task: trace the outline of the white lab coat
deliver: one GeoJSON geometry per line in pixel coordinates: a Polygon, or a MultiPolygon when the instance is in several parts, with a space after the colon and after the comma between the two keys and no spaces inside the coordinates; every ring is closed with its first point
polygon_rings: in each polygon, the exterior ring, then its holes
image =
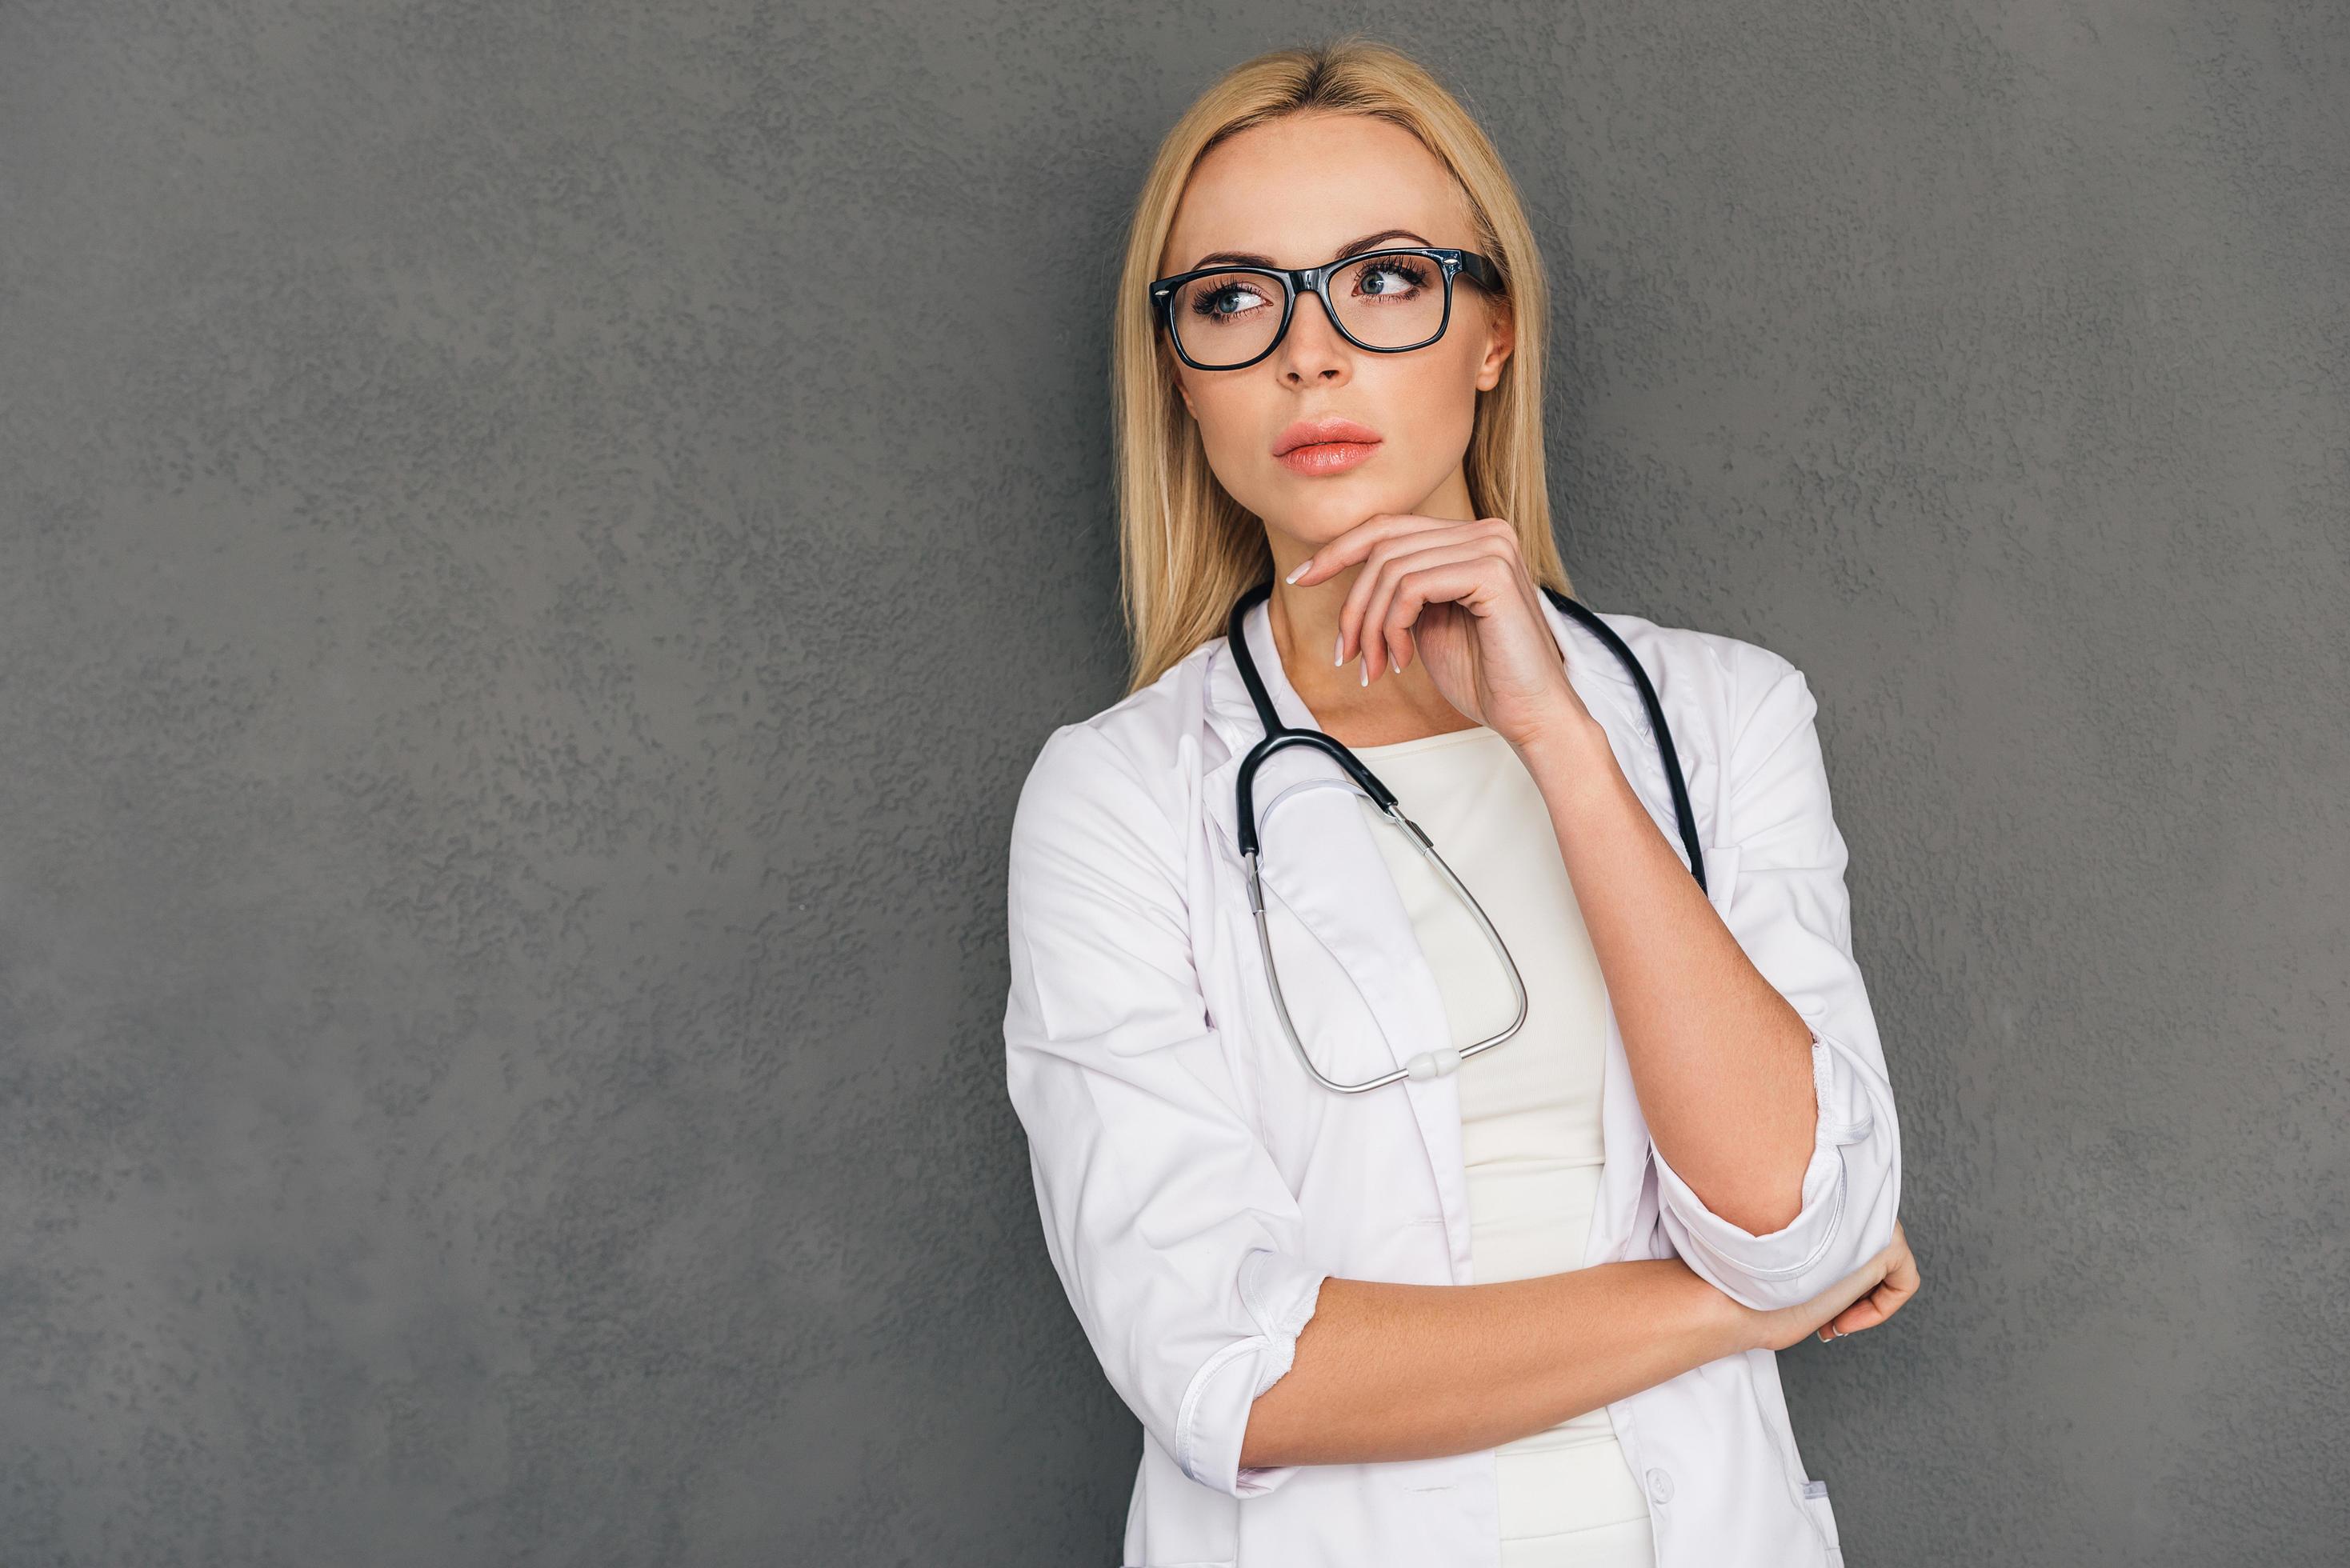
{"type": "MultiPolygon", "coordinates": [[[[1325,1276],[1456,1285],[1473,1280],[1456,1079],[1450,1075],[1343,1096],[1310,1080],[1274,1015],[1234,836],[1236,766],[1263,732],[1221,635],[1127,699],[1048,735],[1021,792],[1010,840],[1006,1085],[1029,1138],[1035,1188],[1049,1256],[1099,1365],[1145,1430],[1122,1561],[1159,1568],[1492,1568],[1500,1554],[1492,1450],[1411,1461],[1243,1469],[1237,1459],[1252,1400],[1287,1369],[1325,1276]]],[[[1584,1263],[1672,1256],[1748,1306],[1770,1308],[1812,1299],[1888,1243],[1899,1199],[1899,1134],[1877,1026],[1850,946],[1844,842],[1834,822],[1807,682],[1783,657],[1739,639],[1607,614],[1654,681],[1687,775],[1714,905],[1748,955],[1810,1025],[1818,1127],[1796,1219],[1760,1237],[1710,1211],[1651,1143],[1611,1009],[1603,1088],[1606,1164],[1584,1263]]],[[[1325,1070],[1357,1081],[1451,1041],[1439,990],[1349,780],[1318,751],[1293,746],[1263,763],[1255,781],[1265,888],[1318,942],[1277,948],[1294,1018],[1325,1070]]],[[[1624,1454],[1648,1498],[1660,1568],[1799,1568],[1843,1562],[1825,1483],[1808,1478],[1790,1427],[1773,1353],[1756,1349],[1715,1360],[1607,1407],[1624,1454]]],[[[1571,680],[1669,843],[1681,849],[1662,765],[1631,677],[1596,637],[1544,599],[1571,680]]],[[[1312,724],[1273,647],[1262,602],[1243,622],[1260,671],[1285,722],[1312,724]]]]}

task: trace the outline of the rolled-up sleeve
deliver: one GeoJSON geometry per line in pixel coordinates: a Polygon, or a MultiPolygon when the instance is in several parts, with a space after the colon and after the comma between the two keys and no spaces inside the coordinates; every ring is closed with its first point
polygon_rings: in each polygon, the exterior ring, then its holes
{"type": "Polygon", "coordinates": [[[1224,1041],[1211,1023],[1193,964],[1186,907],[1182,835],[1121,753],[1090,725],[1067,725],[1050,735],[1029,774],[1014,817],[1007,880],[1011,982],[1003,1024],[1008,1096],[1025,1129],[1045,1245],[1081,1327],[1114,1389],[1192,1481],[1238,1498],[1272,1490],[1297,1467],[1241,1467],[1239,1452],[1253,1401],[1288,1370],[1326,1273],[1308,1261],[1297,1201],[1238,1104],[1224,1041]]]}
{"type": "Polygon", "coordinates": [[[1652,1144],[1659,1185],[1659,1221],[1690,1269],[1748,1307],[1765,1311],[1810,1300],[1860,1267],[1891,1241],[1900,1189],[1899,1131],[1877,1027],[1850,940],[1846,845],[1833,819],[1827,779],[1814,723],[1816,703],[1801,671],[1778,656],[1747,644],[1750,687],[1762,695],[1735,704],[1742,717],[1727,762],[1731,782],[1729,826],[1737,852],[1733,882],[1721,914],[1750,960],[1799,1013],[1808,1027],[1816,1116],[1814,1147],[1801,1182],[1801,1210],[1781,1230],[1757,1235],[1711,1211],[1652,1144]]]}

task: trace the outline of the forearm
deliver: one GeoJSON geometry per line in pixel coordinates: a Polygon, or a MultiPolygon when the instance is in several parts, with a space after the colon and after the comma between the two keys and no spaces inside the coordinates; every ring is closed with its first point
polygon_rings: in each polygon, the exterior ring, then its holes
{"type": "Polygon", "coordinates": [[[1298,1340],[1291,1368],[1254,1402],[1243,1442],[1242,1463],[1248,1466],[1383,1461],[1445,1456],[1493,1446],[1542,1430],[1752,1345],[1756,1319],[1675,1258],[1606,1263],[1534,1278],[1462,1286],[1406,1284],[1329,1277],[1298,1340]]]}
{"type": "Polygon", "coordinates": [[[1760,1235],[1780,1229],[1796,1215],[1817,1123],[1809,1027],[1750,961],[1627,781],[1599,726],[1586,723],[1526,749],[1522,755],[1544,797],[1618,1023],[1643,1114],[1659,1149],[1713,1212],[1760,1235]]]}

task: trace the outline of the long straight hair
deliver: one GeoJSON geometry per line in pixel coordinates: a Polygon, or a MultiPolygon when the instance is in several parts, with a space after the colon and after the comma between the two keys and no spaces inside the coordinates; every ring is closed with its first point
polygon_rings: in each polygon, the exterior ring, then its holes
{"type": "Polygon", "coordinates": [[[1112,386],[1121,560],[1121,604],[1130,647],[1128,694],[1149,684],[1203,642],[1223,632],[1230,607],[1243,591],[1271,574],[1271,552],[1262,522],[1239,504],[1212,475],[1199,430],[1176,389],[1174,356],[1161,338],[1146,296],[1186,182],[1201,155],[1233,134],[1289,114],[1325,110],[1377,117],[1410,130],[1449,170],[1468,199],[1479,249],[1496,264],[1514,324],[1514,347],[1495,389],[1479,392],[1463,470],[1477,516],[1507,518],[1515,525],[1521,555],[1537,583],[1573,592],[1553,534],[1544,453],[1542,378],[1547,338],[1548,291],[1537,244],[1515,186],[1489,138],[1463,107],[1422,67],[1393,47],[1351,36],[1315,47],[1274,50],[1235,67],[1200,95],[1163,139],[1145,180],[1131,220],[1113,313],[1112,386]]]}

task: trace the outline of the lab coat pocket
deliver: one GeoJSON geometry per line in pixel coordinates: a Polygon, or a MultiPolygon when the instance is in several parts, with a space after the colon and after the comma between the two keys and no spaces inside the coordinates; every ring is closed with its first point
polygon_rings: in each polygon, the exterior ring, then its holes
{"type": "Polygon", "coordinates": [[[1825,1546],[1825,1561],[1830,1568],[1842,1568],[1844,1562],[1837,1526],[1829,1501],[1825,1481],[1814,1480],[1804,1483],[1804,1505],[1823,1534],[1825,1546]]]}

